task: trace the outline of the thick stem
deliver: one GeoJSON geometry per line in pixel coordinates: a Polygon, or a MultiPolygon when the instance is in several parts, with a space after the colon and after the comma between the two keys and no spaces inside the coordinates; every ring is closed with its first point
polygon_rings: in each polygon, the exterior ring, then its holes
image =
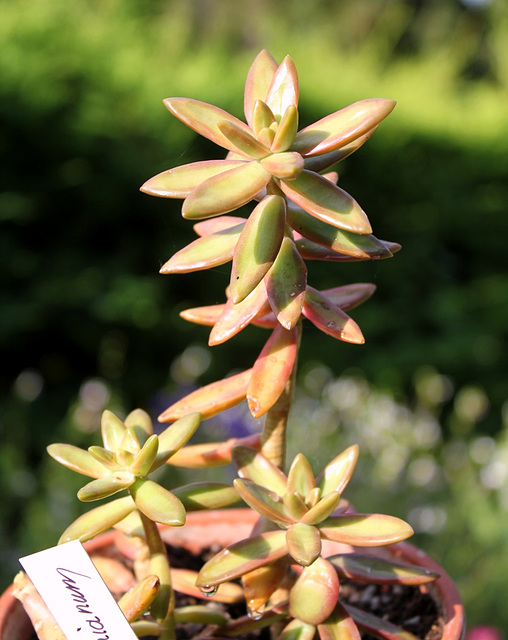
{"type": "MultiPolygon", "coordinates": [[[[265,422],[261,436],[261,453],[274,464],[281,469],[283,469],[285,462],[287,430],[287,424],[293,401],[296,381],[297,363],[296,358],[291,375],[281,395],[277,401],[267,412],[265,422]]],[[[301,341],[302,325],[301,320],[297,324],[298,332],[298,349],[301,341]]]]}
{"type": "Polygon", "coordinates": [[[175,640],[174,605],[174,592],[172,588],[170,566],[165,547],[156,524],[142,513],[138,512],[141,518],[150,555],[150,573],[157,575],[160,581],[160,589],[151,607],[151,614],[160,624],[160,629],[159,640],[175,640]]]}

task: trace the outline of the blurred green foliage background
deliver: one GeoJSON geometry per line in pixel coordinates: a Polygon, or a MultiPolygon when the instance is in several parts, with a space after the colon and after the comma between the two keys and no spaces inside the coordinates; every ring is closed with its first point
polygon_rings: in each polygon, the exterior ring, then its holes
{"type": "MultiPolygon", "coordinates": [[[[192,225],[180,219],[180,202],[149,198],[137,190],[146,179],[170,166],[221,155],[221,150],[187,130],[162,107],[162,98],[181,95],[211,102],[241,117],[245,74],[257,51],[266,47],[277,60],[290,53],[299,69],[302,126],[361,98],[395,97],[399,105],[366,146],[340,165],[340,185],[356,197],[368,214],[377,237],[402,243],[402,252],[391,261],[311,267],[312,282],[327,287],[361,280],[378,284],[376,296],[354,314],[367,339],[365,347],[334,344],[309,327],[303,338],[301,398],[320,398],[341,373],[361,381],[364,392],[346,396],[345,406],[366,407],[381,395],[386,401],[375,407],[375,416],[400,406],[407,426],[424,409],[438,427],[438,436],[424,446],[408,437],[397,475],[383,473],[393,468],[393,446],[373,426],[369,438],[386,444],[388,455],[369,445],[353,500],[371,509],[372,484],[381,488],[374,508],[417,520],[424,508],[434,509],[416,538],[458,579],[472,623],[489,622],[508,629],[508,612],[498,598],[508,589],[506,570],[508,559],[508,458],[505,404],[508,397],[508,5],[502,0],[319,0],[313,2],[225,0],[81,0],[3,0],[0,24],[0,300],[0,373],[1,587],[10,583],[19,556],[55,543],[59,532],[77,512],[71,475],[46,459],[44,446],[59,439],[89,446],[102,407],[124,412],[140,405],[156,414],[181,385],[210,381],[251,364],[266,336],[255,328],[206,354],[207,329],[188,325],[177,315],[182,308],[221,301],[227,281],[227,266],[204,274],[158,277],[158,268],[193,236],[192,225]],[[447,466],[437,481],[411,470],[412,461],[422,459],[447,466]],[[423,380],[443,391],[429,397],[423,380]]],[[[339,430],[325,428],[321,450],[346,446],[357,434],[339,414],[339,430]]],[[[308,418],[324,427],[336,409],[308,418]]],[[[365,429],[372,417],[362,416],[365,429]]]]}

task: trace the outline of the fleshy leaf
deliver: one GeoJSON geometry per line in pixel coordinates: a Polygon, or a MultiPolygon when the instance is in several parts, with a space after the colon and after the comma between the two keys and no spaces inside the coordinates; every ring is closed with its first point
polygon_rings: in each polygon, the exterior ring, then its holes
{"type": "Polygon", "coordinates": [[[343,310],[348,310],[358,306],[370,298],[376,289],[375,284],[365,283],[356,283],[354,284],[346,285],[321,291],[322,294],[338,307],[343,310]]]}
{"type": "Polygon", "coordinates": [[[254,618],[258,616],[263,610],[265,605],[274,592],[278,587],[281,581],[287,573],[287,565],[284,559],[269,565],[261,567],[242,576],[242,583],[245,599],[250,616],[254,618]]]}
{"type": "Polygon", "coordinates": [[[347,485],[352,475],[358,459],[359,451],[358,445],[353,445],[341,453],[325,467],[318,479],[318,486],[321,488],[323,496],[332,491],[342,493],[347,485]]]}
{"type": "Polygon", "coordinates": [[[370,554],[348,553],[327,558],[337,569],[339,576],[362,582],[373,582],[377,584],[391,584],[418,585],[431,582],[438,578],[439,574],[427,568],[393,561],[370,554]]]}
{"type": "Polygon", "coordinates": [[[227,623],[230,619],[229,615],[224,612],[214,608],[209,607],[205,605],[188,605],[186,606],[175,609],[175,622],[178,624],[192,623],[206,625],[217,625],[221,626],[227,623]]]}
{"type": "Polygon", "coordinates": [[[362,146],[371,136],[377,127],[375,127],[368,132],[350,143],[333,151],[313,156],[305,156],[305,168],[319,173],[327,169],[336,163],[341,161],[350,155],[362,146]]]}
{"type": "Polygon", "coordinates": [[[232,449],[239,445],[245,445],[249,447],[259,449],[260,447],[260,434],[259,433],[241,438],[232,438],[223,442],[215,442],[188,446],[181,449],[167,461],[172,465],[193,468],[206,468],[226,465],[232,463],[232,449]]]}
{"type": "Polygon", "coordinates": [[[72,445],[61,443],[56,443],[48,446],[47,451],[51,457],[64,466],[83,475],[95,478],[99,478],[108,472],[107,468],[96,459],[87,451],[72,445]]]}
{"type": "Polygon", "coordinates": [[[254,365],[246,393],[249,409],[252,415],[257,418],[267,412],[275,403],[282,393],[287,382],[291,375],[296,359],[298,347],[298,332],[296,328],[288,330],[279,325],[274,330],[259,355],[254,365]]]}
{"type": "Polygon", "coordinates": [[[155,462],[159,446],[159,439],[157,435],[153,434],[148,439],[142,447],[140,451],[136,456],[133,462],[129,467],[129,471],[133,474],[139,477],[146,476],[152,468],[153,463],[155,462]]]}
{"type": "Polygon", "coordinates": [[[284,199],[278,196],[266,196],[253,210],[239,237],[234,254],[231,274],[230,297],[233,303],[237,304],[250,294],[263,278],[271,266],[276,257],[281,245],[284,235],[286,209],[284,199]]]}
{"type": "Polygon", "coordinates": [[[288,492],[283,495],[283,500],[287,511],[291,518],[296,521],[300,521],[305,515],[308,511],[308,508],[305,503],[297,494],[288,492]]]}
{"type": "Polygon", "coordinates": [[[307,624],[297,619],[293,619],[282,631],[277,640],[313,640],[316,633],[316,629],[314,625],[307,624]]]}
{"type": "Polygon", "coordinates": [[[275,137],[271,146],[272,153],[286,152],[291,146],[297,133],[298,127],[298,109],[293,105],[289,105],[280,121],[275,134],[275,137]]]}
{"type": "Polygon", "coordinates": [[[298,77],[296,68],[293,61],[290,56],[286,56],[274,74],[269,88],[267,92],[265,101],[275,115],[283,116],[289,106],[298,107],[299,92],[298,77]]]}
{"type": "Polygon", "coordinates": [[[148,610],[159,590],[160,586],[160,579],[155,575],[150,574],[139,582],[121,597],[117,604],[122,611],[128,622],[132,622],[148,610]]]}
{"type": "Polygon", "coordinates": [[[337,603],[339,594],[339,580],[335,569],[332,564],[323,558],[319,558],[309,566],[305,567],[290,592],[289,606],[291,615],[308,624],[315,625],[322,623],[331,615],[337,603]]]}
{"type": "Polygon", "coordinates": [[[106,475],[92,481],[80,489],[77,495],[78,499],[85,502],[97,500],[110,496],[118,492],[131,486],[136,477],[129,471],[118,471],[106,475]]]}
{"type": "Polygon", "coordinates": [[[252,161],[243,164],[220,175],[212,177],[199,185],[184,201],[182,208],[182,215],[189,219],[199,219],[219,215],[233,211],[253,199],[259,191],[265,187],[272,177],[268,174],[257,161],[252,161]]]}
{"type": "Polygon", "coordinates": [[[317,501],[301,519],[301,522],[311,525],[316,525],[327,519],[335,510],[339,504],[340,496],[337,492],[331,492],[317,501]]]}
{"type": "Polygon", "coordinates": [[[307,269],[293,242],[289,237],[285,237],[278,255],[271,268],[265,277],[265,283],[270,303],[279,323],[287,330],[292,329],[297,323],[300,317],[305,294],[307,279],[307,269]]]}
{"type": "Polygon", "coordinates": [[[253,447],[245,446],[236,446],[232,451],[232,457],[241,478],[247,479],[261,486],[265,486],[281,497],[285,494],[287,483],[286,477],[280,469],[253,447]]]}
{"type": "Polygon", "coordinates": [[[106,410],[102,413],[101,422],[101,433],[104,445],[105,448],[115,453],[118,449],[122,441],[126,428],[123,422],[115,414],[108,410],[106,410]]]}
{"type": "Polygon", "coordinates": [[[159,435],[159,447],[157,456],[155,461],[151,468],[151,472],[163,464],[185,445],[195,432],[199,425],[201,420],[201,414],[197,412],[192,413],[188,413],[166,429],[159,435]]]}
{"type": "Polygon", "coordinates": [[[362,640],[358,628],[346,609],[338,602],[335,609],[326,621],[318,625],[318,632],[321,640],[362,640]]]}
{"type": "Polygon", "coordinates": [[[163,266],[160,270],[160,274],[185,273],[209,268],[219,266],[226,263],[232,259],[234,251],[244,225],[242,224],[225,229],[221,231],[198,238],[174,254],[163,266]]]}
{"type": "Polygon", "coordinates": [[[294,230],[313,241],[340,253],[363,259],[380,259],[390,257],[393,255],[383,242],[370,234],[358,234],[339,229],[321,221],[307,213],[298,207],[289,205],[287,211],[287,221],[294,230]]]}
{"type": "Polygon", "coordinates": [[[346,192],[325,178],[312,171],[304,170],[296,179],[289,181],[281,181],[280,186],[281,190],[297,205],[313,216],[329,225],[349,232],[361,234],[369,234],[373,231],[365,213],[354,199],[346,192]]]}
{"type": "Polygon", "coordinates": [[[196,584],[199,587],[213,586],[239,577],[262,566],[268,565],[286,555],[287,551],[285,539],[285,531],[279,530],[266,533],[240,541],[224,549],[206,563],[199,572],[196,584]]]}
{"type": "Polygon", "coordinates": [[[396,101],[384,99],[367,99],[352,104],[332,114],[321,119],[298,132],[292,148],[307,156],[311,156],[330,152],[346,145],[363,136],[380,123],[395,107],[396,101]]]}
{"type": "Polygon", "coordinates": [[[321,293],[309,286],[306,291],[305,300],[303,306],[303,315],[313,323],[318,328],[325,333],[337,339],[355,344],[363,344],[365,340],[361,331],[356,322],[321,293]]]}
{"type": "Polygon", "coordinates": [[[227,121],[243,129],[250,135],[250,130],[245,123],[223,110],[213,105],[189,98],[180,97],[164,99],[164,103],[168,110],[190,128],[222,147],[234,152],[236,152],[236,148],[220,130],[218,126],[218,122],[227,121]]]}
{"type": "Polygon", "coordinates": [[[89,511],[78,518],[66,529],[59,539],[58,544],[74,540],[78,540],[84,542],[109,529],[132,513],[136,508],[135,504],[131,497],[126,497],[117,499],[89,511]]]}
{"type": "Polygon", "coordinates": [[[295,523],[286,531],[286,540],[289,553],[294,560],[301,565],[308,566],[317,560],[321,553],[321,539],[319,531],[316,527],[302,523],[295,523]]]}
{"type": "Polygon", "coordinates": [[[361,547],[382,546],[401,541],[409,537],[414,533],[410,525],[398,518],[392,516],[377,514],[355,514],[349,515],[332,516],[320,524],[320,530],[323,537],[330,540],[361,547]]]}
{"type": "Polygon", "coordinates": [[[207,219],[197,223],[193,227],[196,234],[202,237],[228,229],[237,225],[243,225],[246,223],[246,219],[239,216],[231,216],[223,215],[222,217],[207,219]]]}
{"type": "Polygon", "coordinates": [[[192,570],[175,568],[171,567],[172,585],[174,590],[191,596],[197,598],[205,599],[208,601],[212,601],[227,603],[233,603],[242,602],[244,599],[243,591],[240,585],[230,582],[222,583],[220,588],[215,594],[204,596],[200,590],[196,586],[197,572],[192,570]]]}
{"type": "Polygon", "coordinates": [[[308,460],[302,453],[298,453],[295,457],[288,472],[288,478],[287,491],[300,494],[304,499],[307,495],[316,485],[313,471],[308,460]]]}
{"type": "Polygon", "coordinates": [[[233,485],[243,500],[253,509],[270,520],[282,526],[292,523],[292,519],[287,513],[284,503],[276,493],[265,488],[250,481],[236,478],[233,485]]]}
{"type": "Polygon", "coordinates": [[[138,479],[131,487],[131,494],[138,509],[154,522],[171,526],[182,526],[185,522],[185,509],[182,503],[176,496],[153,481],[146,479],[138,479]]]}
{"type": "Polygon", "coordinates": [[[257,99],[266,102],[266,96],[274,75],[277,70],[278,65],[271,55],[267,51],[263,49],[256,57],[248,72],[245,86],[244,101],[244,110],[246,119],[249,125],[253,126],[253,113],[257,99]]]}
{"type": "Polygon", "coordinates": [[[221,121],[217,123],[219,129],[226,137],[236,149],[236,152],[249,158],[260,159],[265,157],[270,154],[270,149],[261,142],[255,138],[250,129],[246,129],[228,121],[221,121]]]}
{"type": "Polygon", "coordinates": [[[192,511],[204,509],[217,509],[231,505],[239,501],[240,497],[232,486],[216,482],[197,482],[185,485],[173,490],[173,494],[181,501],[187,511],[192,511]]]}
{"type": "Polygon", "coordinates": [[[267,297],[266,288],[263,281],[260,281],[258,285],[242,300],[235,305],[229,297],[227,304],[222,306],[223,311],[215,323],[209,337],[209,345],[214,346],[223,343],[238,333],[248,325],[259,313],[267,301],[267,297]]]}
{"type": "Polygon", "coordinates": [[[261,166],[273,176],[282,180],[294,180],[301,174],[304,168],[304,161],[301,155],[295,152],[285,151],[286,152],[275,153],[264,158],[260,162],[261,166]]]}
{"type": "Polygon", "coordinates": [[[191,308],[180,312],[180,316],[187,321],[206,326],[212,326],[217,323],[225,309],[226,305],[224,304],[220,304],[218,305],[211,305],[200,307],[191,308]]]}
{"type": "Polygon", "coordinates": [[[169,422],[182,417],[192,412],[200,412],[203,419],[210,417],[219,413],[225,409],[235,405],[242,401],[246,396],[249,381],[253,370],[251,369],[232,376],[215,382],[200,388],[186,396],[172,405],[159,416],[159,421],[164,422],[169,422]]]}
{"type": "Polygon", "coordinates": [[[119,466],[116,455],[110,451],[101,446],[93,445],[88,448],[88,452],[99,462],[106,467],[111,470],[117,470],[119,466]]]}
{"type": "Polygon", "coordinates": [[[126,416],[124,423],[126,427],[134,430],[138,440],[141,445],[142,446],[153,433],[153,427],[152,420],[146,411],[139,409],[135,409],[126,416]]]}
{"type": "Polygon", "coordinates": [[[218,175],[243,164],[243,160],[209,160],[182,165],[169,170],[164,171],[156,175],[144,183],[141,188],[142,192],[155,196],[173,198],[186,198],[196,187],[209,178],[218,175]]]}
{"type": "Polygon", "coordinates": [[[262,130],[270,128],[276,121],[274,116],[271,110],[263,100],[259,99],[254,103],[252,115],[252,128],[257,136],[260,137],[259,135],[262,130]]]}
{"type": "MultiPolygon", "coordinates": [[[[350,616],[362,631],[373,634],[386,640],[419,640],[416,636],[385,620],[348,604],[345,607],[350,616]]],[[[359,634],[358,636],[354,636],[355,640],[360,638],[359,634]]]]}

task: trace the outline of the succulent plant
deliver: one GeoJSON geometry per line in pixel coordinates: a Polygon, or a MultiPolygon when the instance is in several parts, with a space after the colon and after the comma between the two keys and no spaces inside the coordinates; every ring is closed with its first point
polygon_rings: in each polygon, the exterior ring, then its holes
{"type": "Polygon", "coordinates": [[[414,639],[412,635],[348,604],[340,595],[344,577],[367,583],[420,585],[435,579],[437,574],[372,553],[358,553],[357,548],[391,545],[412,535],[412,528],[401,519],[385,515],[356,513],[342,495],[352,475],[358,456],[358,447],[353,445],[333,459],[316,479],[306,456],[298,453],[285,476],[286,434],[304,318],[331,337],[355,344],[364,343],[363,333],[347,312],[372,296],[375,286],[364,282],[321,290],[308,285],[306,260],[339,262],[390,258],[401,246],[374,237],[367,215],[350,195],[337,186],[338,175],[328,169],[361,147],[396,104],[391,99],[362,100],[299,130],[297,69],[288,55],[279,66],[266,51],[261,51],[248,72],[244,96],[245,122],[210,104],[182,97],[165,99],[166,108],[187,126],[227,150],[226,158],[192,163],[164,171],[147,181],[141,189],[151,195],[183,199],[182,216],[193,221],[198,238],[172,256],[160,270],[165,274],[192,272],[231,262],[231,273],[224,303],[188,309],[180,314],[188,321],[211,327],[209,345],[221,344],[251,324],[272,331],[255,362],[241,372],[197,389],[167,408],[158,420],[171,423],[159,436],[153,433],[151,417],[139,409],[129,414],[124,421],[108,411],[102,417],[103,446],[92,446],[86,451],[67,444],[50,445],[49,454],[69,468],[93,479],[77,493],[82,501],[92,501],[128,492],[86,513],[68,527],[59,541],[86,540],[111,527],[142,539],[150,564],[139,582],[119,603],[137,634],[173,640],[177,623],[192,620],[208,625],[205,636],[230,637],[270,625],[273,638],[311,640],[318,633],[322,640],[359,640],[359,628],[382,638],[414,639]],[[224,507],[242,500],[260,515],[250,536],[225,549],[206,562],[199,573],[171,568],[157,525],[185,526],[186,510],[224,507]],[[186,445],[202,420],[217,414],[246,399],[253,417],[266,416],[261,434],[225,442],[186,445]],[[148,476],[166,464],[197,468],[233,463],[239,472],[232,486],[216,483],[197,482],[169,490],[148,476]],[[245,597],[248,614],[235,620],[204,606],[175,608],[174,589],[228,602],[245,597]],[[246,218],[244,206],[253,202],[252,210],[246,218]],[[241,208],[240,215],[227,215],[241,208]]]}

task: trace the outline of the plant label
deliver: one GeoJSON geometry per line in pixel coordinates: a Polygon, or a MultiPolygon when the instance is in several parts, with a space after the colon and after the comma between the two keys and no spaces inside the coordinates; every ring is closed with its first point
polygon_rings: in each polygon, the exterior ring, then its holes
{"type": "Polygon", "coordinates": [[[20,558],[20,562],[68,640],[137,640],[134,633],[81,543],[76,540],[20,558]]]}

